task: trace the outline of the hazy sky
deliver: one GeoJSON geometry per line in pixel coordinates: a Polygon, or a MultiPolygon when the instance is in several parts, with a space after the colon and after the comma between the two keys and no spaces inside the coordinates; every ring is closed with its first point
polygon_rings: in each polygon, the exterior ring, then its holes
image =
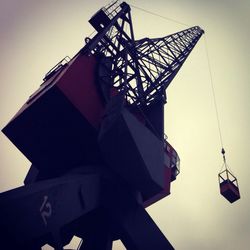
{"type": "MultiPolygon", "coordinates": [[[[148,209],[149,213],[173,245],[178,250],[211,250],[209,249],[243,250],[250,249],[250,190],[249,186],[250,170],[249,146],[250,136],[250,104],[249,47],[250,4],[249,0],[214,0],[208,1],[202,0],[130,1],[128,3],[193,26],[198,24],[205,30],[220,118],[223,138],[228,164],[238,178],[242,198],[234,204],[228,203],[219,193],[217,176],[222,164],[222,158],[220,154],[220,144],[212,96],[209,73],[203,36],[168,89],[168,103],[165,108],[165,130],[170,142],[177,150],[181,159],[181,173],[172,185],[171,195],[148,209]]],[[[91,16],[109,1],[51,0],[36,1],[26,0],[0,0],[0,128],[2,129],[32,93],[41,83],[46,72],[66,55],[72,56],[84,45],[84,40],[93,30],[88,21],[91,16]]],[[[0,134],[0,191],[4,191],[21,185],[30,164],[27,160],[3,134],[0,134]]],[[[135,34],[138,39],[142,37],[159,37],[179,31],[187,27],[145,13],[137,9],[132,8],[135,34]]],[[[116,245],[116,249],[122,249],[121,246],[116,245]]]]}

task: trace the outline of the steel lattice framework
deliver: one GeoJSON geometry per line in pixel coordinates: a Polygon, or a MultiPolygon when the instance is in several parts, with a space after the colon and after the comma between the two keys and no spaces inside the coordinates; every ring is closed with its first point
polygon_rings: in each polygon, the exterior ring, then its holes
{"type": "MultiPolygon", "coordinates": [[[[166,100],[165,91],[204,32],[201,28],[197,26],[160,38],[151,39],[147,38],[135,41],[132,22],[130,11],[130,6],[125,3],[119,4],[116,2],[101,10],[107,16],[107,22],[103,24],[97,23],[102,26],[98,26],[93,25],[99,33],[92,39],[88,48],[94,54],[100,54],[103,56],[102,65],[106,68],[105,73],[100,76],[102,84],[108,85],[112,84],[119,92],[123,91],[127,102],[131,106],[142,106],[149,105],[156,100],[160,98],[166,100]]],[[[96,15],[100,15],[100,11],[96,15]]]]}

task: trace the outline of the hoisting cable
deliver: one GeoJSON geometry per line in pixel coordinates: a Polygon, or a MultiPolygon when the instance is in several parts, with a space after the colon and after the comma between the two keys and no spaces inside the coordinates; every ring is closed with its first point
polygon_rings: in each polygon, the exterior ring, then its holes
{"type": "Polygon", "coordinates": [[[130,4],[130,6],[134,8],[142,11],[149,14],[159,17],[163,19],[177,23],[181,25],[183,25],[187,27],[191,27],[192,26],[187,24],[174,19],[164,16],[158,14],[142,8],[140,7],[138,7],[134,5],[130,4]]]}
{"type": "Polygon", "coordinates": [[[212,92],[213,99],[215,110],[217,122],[219,135],[220,139],[221,146],[223,151],[225,151],[223,145],[222,135],[221,130],[220,122],[218,110],[216,97],[215,93],[213,77],[211,67],[210,60],[209,56],[207,43],[206,39],[206,35],[204,33],[205,47],[207,58],[208,67],[210,76],[210,81],[212,92]]]}
{"type": "Polygon", "coordinates": [[[223,144],[223,142],[221,128],[220,122],[218,109],[217,102],[216,98],[214,85],[213,76],[211,68],[210,58],[209,57],[208,48],[207,44],[206,35],[204,34],[205,47],[207,58],[208,67],[210,76],[210,81],[212,93],[215,110],[217,122],[218,129],[221,146],[221,153],[223,157],[223,163],[220,173],[222,170],[224,166],[226,170],[229,168],[226,162],[225,151],[223,144]]]}

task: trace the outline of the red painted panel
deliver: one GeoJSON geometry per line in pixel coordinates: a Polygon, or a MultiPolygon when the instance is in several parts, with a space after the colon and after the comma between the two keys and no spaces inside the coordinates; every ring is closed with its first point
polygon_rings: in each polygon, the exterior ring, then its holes
{"type": "Polygon", "coordinates": [[[233,184],[230,182],[226,182],[228,183],[223,183],[220,185],[220,189],[221,193],[224,193],[229,190],[235,194],[235,195],[239,195],[239,191],[237,187],[233,184]]]}
{"type": "Polygon", "coordinates": [[[103,105],[95,83],[95,77],[96,59],[92,56],[78,54],[71,63],[64,75],[58,80],[57,86],[71,102],[84,116],[95,128],[99,127],[104,110],[104,106],[103,105]]]}
{"type": "Polygon", "coordinates": [[[240,195],[238,187],[234,185],[231,181],[227,180],[221,183],[220,184],[220,192],[226,199],[232,203],[237,200],[240,199],[240,195]]]}

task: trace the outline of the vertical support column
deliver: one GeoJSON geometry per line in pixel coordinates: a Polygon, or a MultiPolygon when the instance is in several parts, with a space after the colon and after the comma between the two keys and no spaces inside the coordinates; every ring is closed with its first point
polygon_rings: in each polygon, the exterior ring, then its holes
{"type": "Polygon", "coordinates": [[[174,249],[170,243],[157,226],[151,218],[146,211],[141,205],[137,205],[136,209],[128,206],[124,209],[117,209],[115,212],[113,209],[114,216],[116,221],[121,228],[121,239],[123,243],[128,250],[151,250],[155,249],[160,250],[172,250],[174,249]]]}
{"type": "Polygon", "coordinates": [[[118,229],[120,236],[121,240],[126,248],[126,249],[131,250],[151,250],[155,249],[160,250],[173,250],[174,248],[160,230],[146,211],[139,202],[139,198],[136,196],[136,192],[131,191],[128,187],[119,183],[119,184],[110,183],[105,186],[104,194],[105,200],[103,200],[104,206],[110,219],[115,225],[118,229]]]}

